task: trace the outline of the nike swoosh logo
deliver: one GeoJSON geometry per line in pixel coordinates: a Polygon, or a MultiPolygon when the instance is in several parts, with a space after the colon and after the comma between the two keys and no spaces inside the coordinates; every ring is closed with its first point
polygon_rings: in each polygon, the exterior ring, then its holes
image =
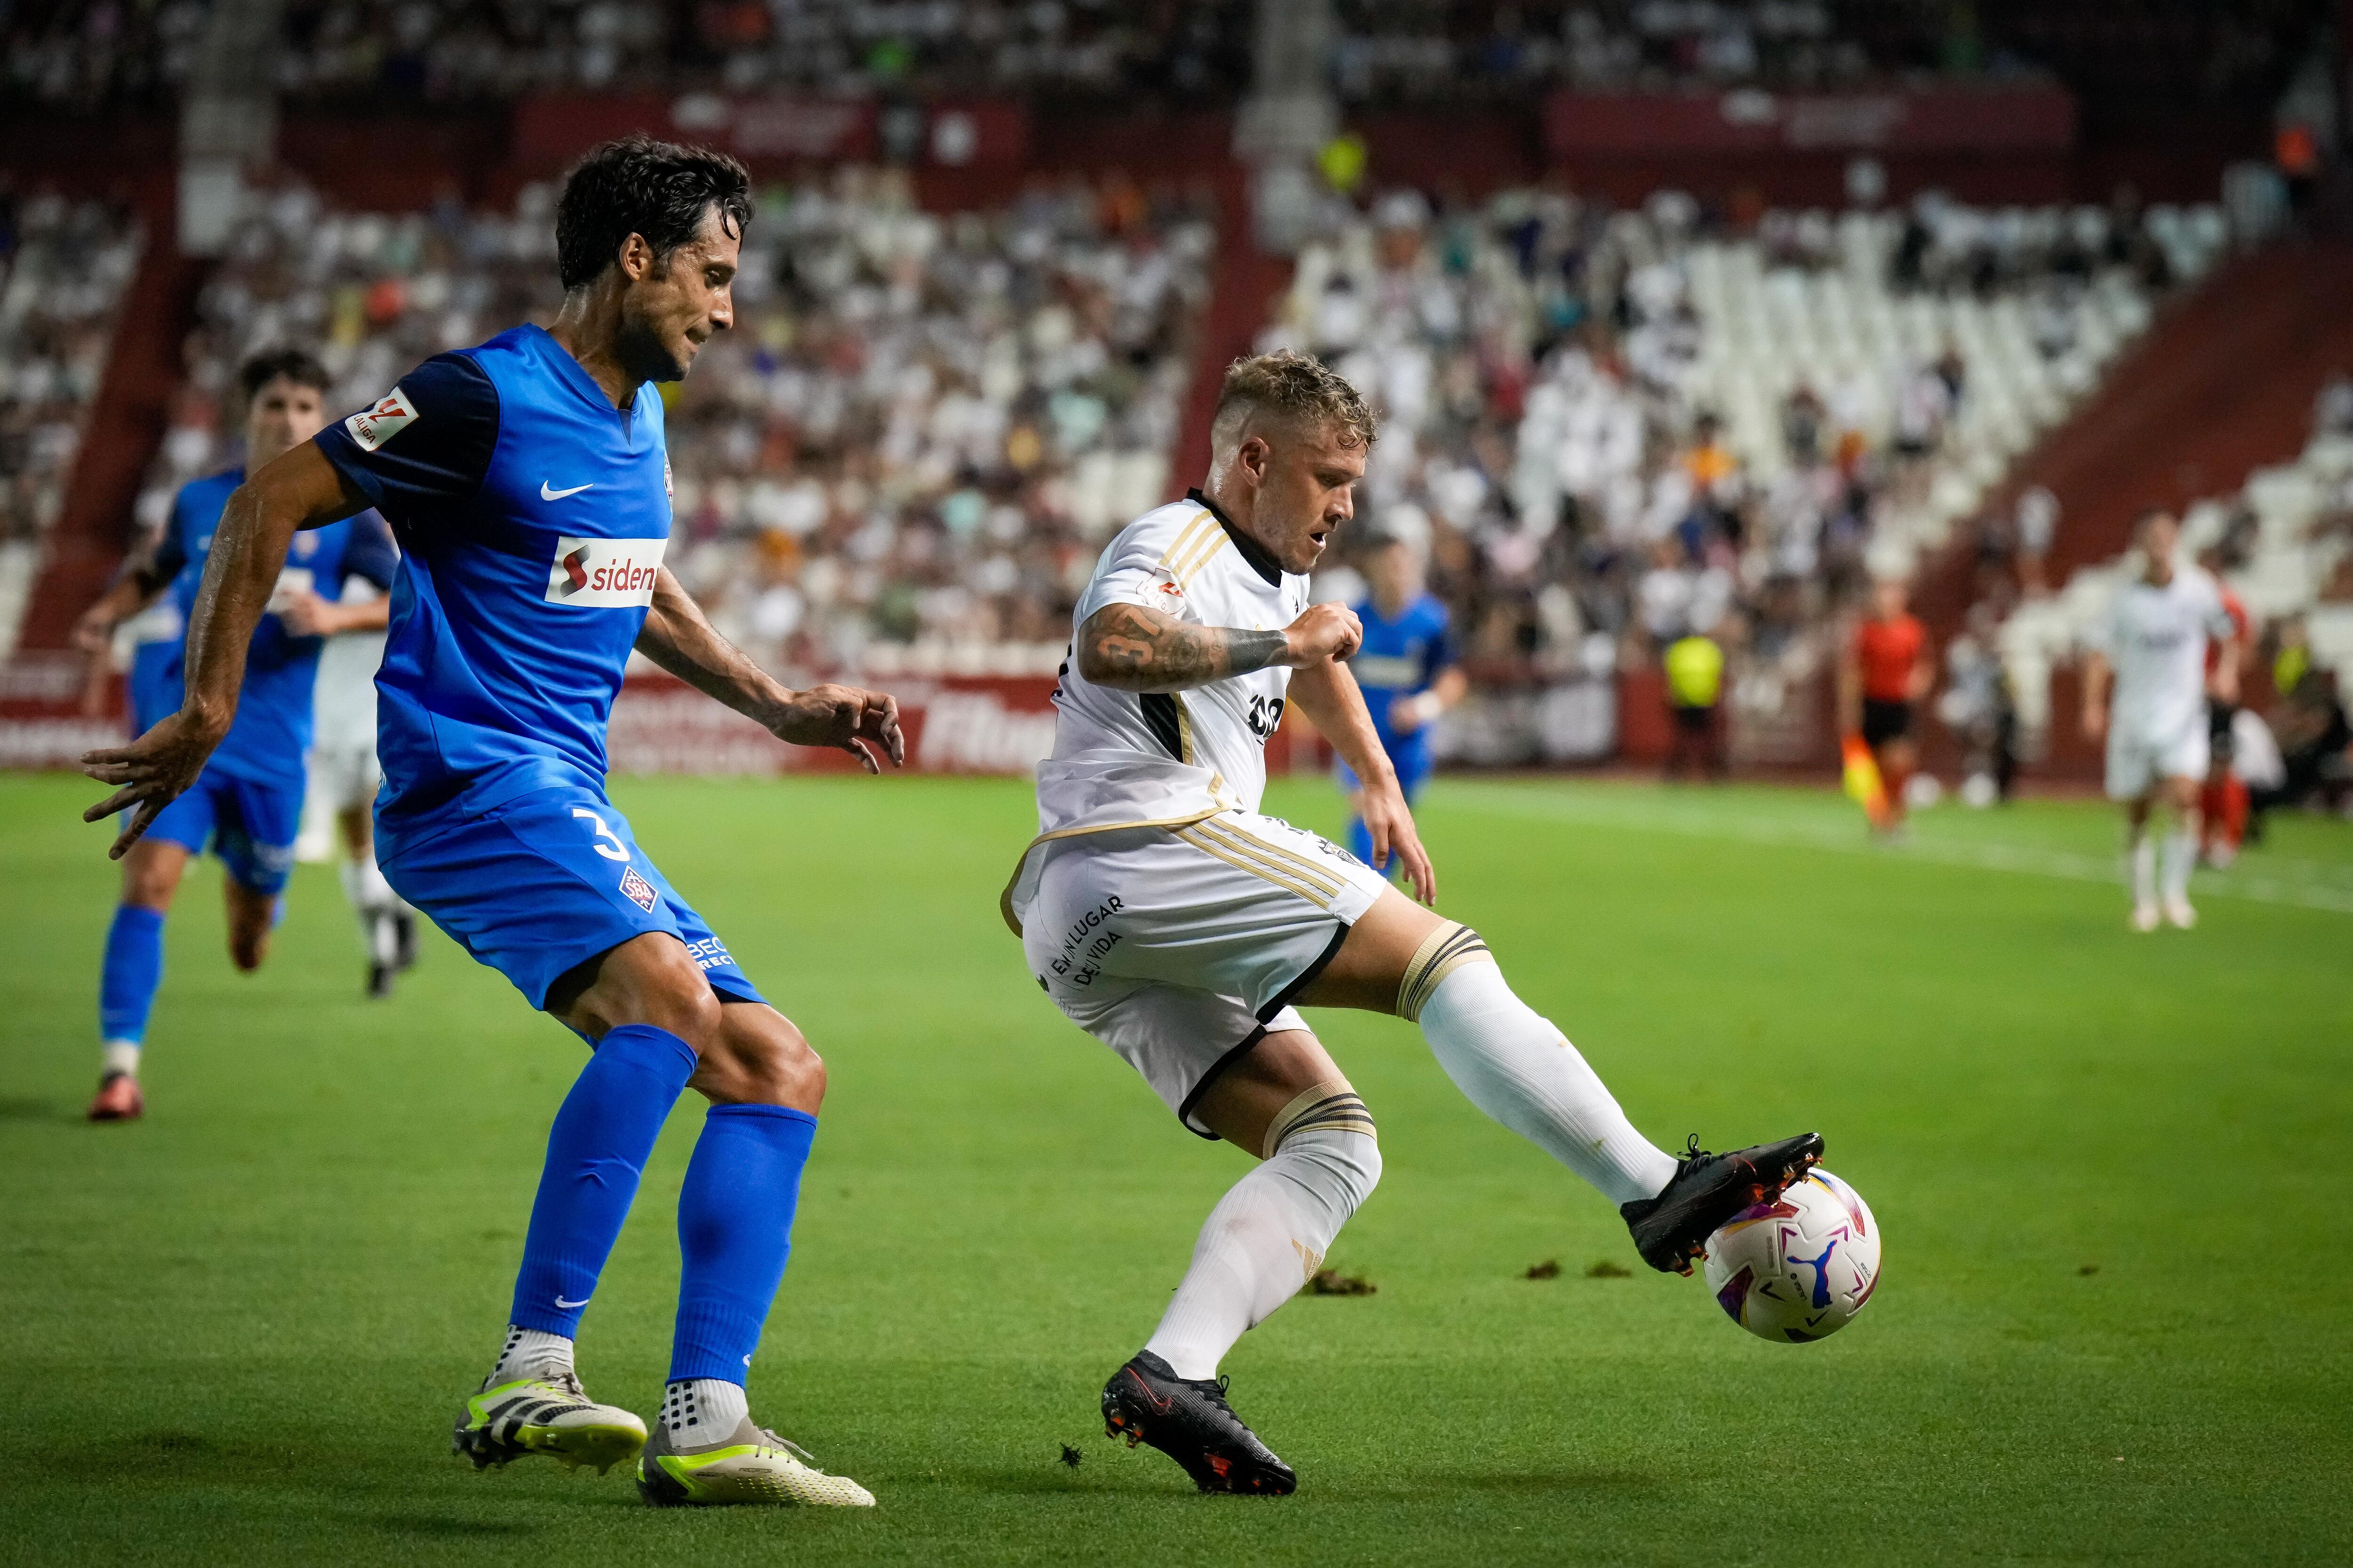
{"type": "Polygon", "coordinates": [[[543,479],[541,489],[541,496],[543,500],[552,501],[562,500],[596,487],[593,482],[560,490],[550,489],[550,482],[543,479]]]}
{"type": "Polygon", "coordinates": [[[565,1299],[559,1293],[555,1300],[555,1305],[561,1310],[568,1310],[586,1306],[591,1299],[584,1298],[576,1301],[565,1299]]]}

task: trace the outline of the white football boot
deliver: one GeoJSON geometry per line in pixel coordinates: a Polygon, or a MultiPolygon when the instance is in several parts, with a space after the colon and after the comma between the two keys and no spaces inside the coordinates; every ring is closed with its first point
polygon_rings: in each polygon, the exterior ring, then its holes
{"type": "Polygon", "coordinates": [[[637,1455],[647,1440],[646,1426],[634,1413],[588,1400],[576,1375],[567,1372],[553,1376],[518,1379],[493,1386],[487,1380],[460,1413],[452,1433],[452,1452],[469,1458],[478,1469],[499,1467],[531,1454],[544,1454],[573,1468],[588,1464],[602,1473],[637,1455]]]}
{"type": "Polygon", "coordinates": [[[667,1422],[659,1422],[638,1458],[637,1485],[645,1501],[659,1506],[704,1506],[743,1504],[873,1507],[876,1499],[859,1483],[818,1470],[805,1449],[753,1423],[746,1415],[729,1436],[714,1442],[691,1446],[677,1444],[667,1422]]]}

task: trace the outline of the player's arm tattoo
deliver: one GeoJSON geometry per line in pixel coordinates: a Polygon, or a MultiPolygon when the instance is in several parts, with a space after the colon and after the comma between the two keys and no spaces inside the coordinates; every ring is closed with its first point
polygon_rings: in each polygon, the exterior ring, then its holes
{"type": "Polygon", "coordinates": [[[1289,641],[1285,632],[1194,626],[1145,606],[1113,603],[1092,614],[1082,627],[1077,652],[1081,675],[1095,684],[1137,692],[1171,692],[1187,689],[1287,662],[1289,641]]]}

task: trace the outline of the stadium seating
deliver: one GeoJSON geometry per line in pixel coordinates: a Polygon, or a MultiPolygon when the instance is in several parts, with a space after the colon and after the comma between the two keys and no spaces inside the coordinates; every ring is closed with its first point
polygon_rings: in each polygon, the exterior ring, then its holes
{"type": "MultiPolygon", "coordinates": [[[[1107,531],[1163,499],[1212,237],[1208,223],[1187,205],[1154,203],[1124,183],[1042,188],[1001,211],[940,216],[917,209],[903,178],[856,169],[764,197],[736,291],[739,327],[708,350],[670,411],[678,534],[671,563],[723,629],[774,668],[927,674],[1050,674],[1061,657],[1071,595],[1107,531]]],[[[145,520],[159,522],[175,488],[227,458],[221,412],[234,366],[250,352],[287,342],[317,342],[338,379],[337,406],[366,404],[417,362],[524,319],[548,321],[557,305],[547,187],[532,186],[510,214],[334,214],[299,186],[259,198],[203,295],[188,346],[189,381],[140,505],[145,520]]]]}
{"type": "MultiPolygon", "coordinates": [[[[1554,686],[1648,663],[1654,646],[1688,627],[1718,625],[1745,647],[1734,696],[1755,758],[1815,733],[1805,703],[1824,652],[1817,631],[1869,571],[1907,575],[1920,552],[1939,546],[2031,442],[2072,409],[2150,319],[2155,296],[2203,276],[2228,238],[2218,208],[1977,210],[1930,196],[1898,213],[1768,212],[1749,236],[1709,232],[1690,199],[1664,192],[1639,211],[1612,211],[1556,192],[1508,191],[1474,209],[1436,214],[1419,195],[1392,194],[1367,214],[1346,209],[1305,253],[1265,339],[1323,352],[1383,405],[1390,422],[1364,496],[1377,529],[1430,539],[1438,586],[1453,603],[1476,668],[1508,685],[1554,686]]],[[[1507,719],[1474,704],[1447,739],[1460,753],[1494,761],[1573,755],[1609,740],[1548,731],[1542,700],[1507,719]]]]}
{"type": "Polygon", "coordinates": [[[142,238],[137,224],[121,211],[95,201],[69,202],[53,195],[33,198],[12,211],[0,202],[0,663],[12,652],[46,533],[62,506],[64,486],[109,358],[121,299],[138,265],[142,238]]]}

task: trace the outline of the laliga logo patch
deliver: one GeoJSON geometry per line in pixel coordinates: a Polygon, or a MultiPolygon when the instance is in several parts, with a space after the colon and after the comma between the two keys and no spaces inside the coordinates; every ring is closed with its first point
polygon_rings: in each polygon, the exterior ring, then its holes
{"type": "Polygon", "coordinates": [[[631,868],[625,872],[619,885],[622,893],[649,914],[654,910],[658,896],[653,889],[635,868],[631,868]]]}
{"type": "Polygon", "coordinates": [[[587,607],[642,607],[649,605],[667,545],[667,539],[586,539],[566,536],[557,538],[544,602],[587,607]]]}
{"type": "Polygon", "coordinates": [[[400,387],[396,387],[368,409],[350,416],[343,422],[347,432],[363,450],[373,452],[417,418],[418,415],[400,387]]]}

